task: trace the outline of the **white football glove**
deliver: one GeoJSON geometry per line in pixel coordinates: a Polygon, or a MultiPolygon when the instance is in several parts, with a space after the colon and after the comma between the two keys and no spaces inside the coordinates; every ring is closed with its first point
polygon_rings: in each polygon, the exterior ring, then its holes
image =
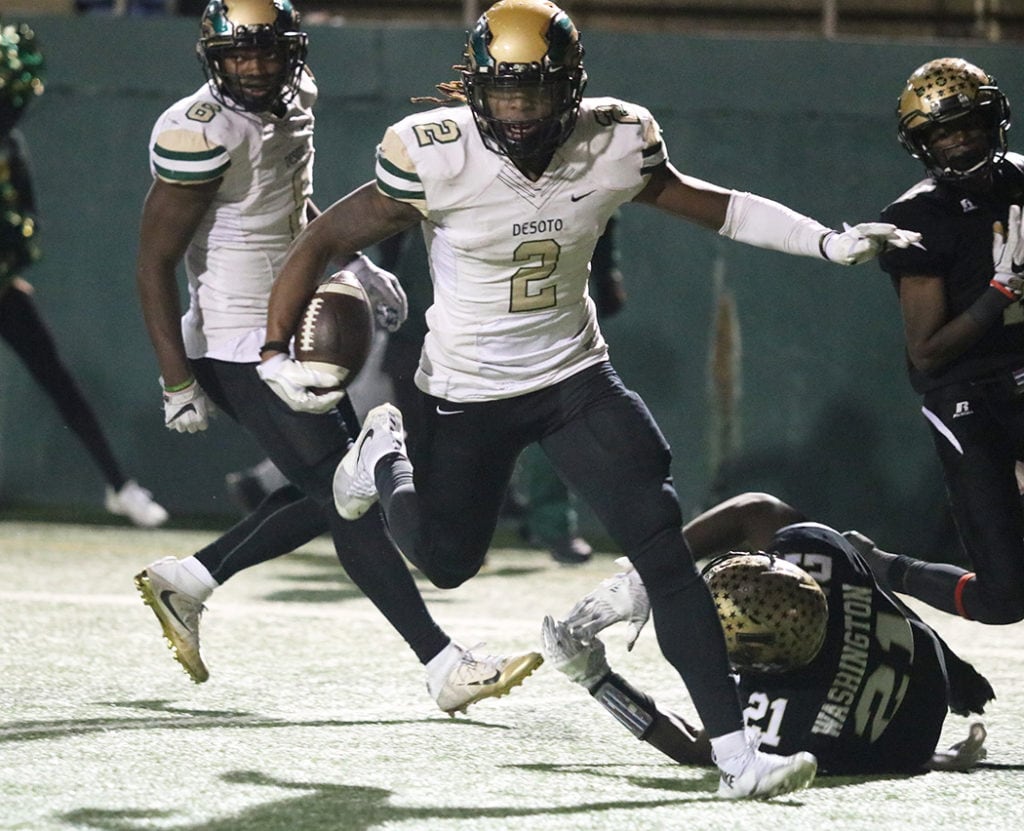
{"type": "Polygon", "coordinates": [[[1007,226],[1004,230],[999,223],[993,230],[993,261],[995,265],[995,272],[990,284],[1011,300],[1020,300],[1024,291],[1024,229],[1022,229],[1022,211],[1020,206],[1012,204],[1009,208],[1007,226]]]}
{"type": "Polygon", "coordinates": [[[257,366],[257,371],[261,379],[294,411],[309,413],[324,413],[335,407],[345,394],[343,390],[337,389],[338,381],[333,375],[312,369],[280,352],[257,366]],[[328,392],[316,393],[311,388],[329,389],[328,392]]]}
{"type": "Polygon", "coordinates": [[[160,379],[162,391],[165,425],[168,429],[183,433],[194,433],[207,429],[209,416],[215,408],[194,378],[185,388],[174,391],[167,391],[163,386],[163,379],[160,379]]]}
{"type": "Polygon", "coordinates": [[[868,222],[851,226],[845,223],[843,232],[833,232],[825,236],[821,242],[821,251],[829,261],[845,265],[855,265],[870,260],[888,248],[906,248],[912,245],[920,245],[921,233],[905,230],[888,223],[868,222]]]}
{"type": "Polygon", "coordinates": [[[366,292],[378,325],[390,333],[398,330],[408,317],[408,303],[406,295],[397,277],[393,274],[377,266],[366,256],[362,254],[345,265],[344,270],[349,272],[359,280],[366,292]]]}
{"type": "Polygon", "coordinates": [[[971,770],[987,757],[987,749],[983,746],[987,735],[986,727],[980,722],[975,722],[970,725],[967,739],[953,745],[947,750],[936,750],[926,767],[933,770],[965,772],[971,770]]]}
{"type": "Polygon", "coordinates": [[[605,647],[601,639],[595,638],[586,644],[571,634],[565,622],[555,620],[549,615],[544,618],[542,629],[543,650],[546,660],[575,683],[579,684],[590,690],[610,672],[610,668],[605,657],[605,647]]]}
{"type": "Polygon", "coordinates": [[[650,602],[644,586],[638,574],[626,557],[616,559],[616,563],[628,569],[603,581],[596,589],[577,602],[566,617],[565,623],[573,635],[585,642],[589,642],[601,631],[617,622],[628,622],[627,637],[627,650],[631,650],[650,615],[650,602]]]}

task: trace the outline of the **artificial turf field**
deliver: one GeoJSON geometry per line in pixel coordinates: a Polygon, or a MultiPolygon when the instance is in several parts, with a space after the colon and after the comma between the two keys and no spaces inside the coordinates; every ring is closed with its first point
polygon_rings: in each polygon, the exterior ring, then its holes
{"type": "MultiPolygon", "coordinates": [[[[132,577],[144,564],[167,554],[183,556],[209,541],[212,533],[27,522],[0,522],[0,829],[43,831],[74,829],[200,831],[333,831],[337,829],[443,829],[447,831],[603,829],[966,829],[1010,831],[1024,824],[1024,654],[1020,626],[985,627],[920,609],[958,652],[990,677],[998,697],[986,713],[989,759],[973,773],[932,773],[911,777],[818,778],[811,790],[765,802],[727,803],[712,798],[717,777],[708,769],[681,767],[625,732],[595,701],[547,665],[506,698],[483,701],[453,721],[438,710],[425,691],[423,669],[379,614],[347,581],[325,540],[236,576],[212,596],[201,631],[211,679],[193,686],[165,648],[156,619],[133,590],[132,577]]],[[[537,649],[543,614],[559,614],[616,568],[610,554],[577,568],[558,567],[545,552],[495,548],[482,574],[454,592],[419,584],[441,626],[468,646],[484,640],[493,653],[537,649]]],[[[606,632],[610,664],[663,704],[692,719],[695,714],[677,677],[660,658],[652,631],[646,630],[633,652],[625,652],[623,631],[606,632]]],[[[943,746],[965,738],[969,721],[950,715],[943,736],[943,746]]]]}

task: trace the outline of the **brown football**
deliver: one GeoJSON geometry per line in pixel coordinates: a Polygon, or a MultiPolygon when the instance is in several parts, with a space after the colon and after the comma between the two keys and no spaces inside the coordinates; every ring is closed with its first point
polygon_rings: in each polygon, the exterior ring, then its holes
{"type": "Polygon", "coordinates": [[[359,281],[350,272],[339,271],[319,286],[303,312],[294,340],[295,359],[313,369],[328,373],[337,379],[339,388],[345,388],[352,382],[367,360],[372,346],[374,319],[366,293],[359,281]]]}

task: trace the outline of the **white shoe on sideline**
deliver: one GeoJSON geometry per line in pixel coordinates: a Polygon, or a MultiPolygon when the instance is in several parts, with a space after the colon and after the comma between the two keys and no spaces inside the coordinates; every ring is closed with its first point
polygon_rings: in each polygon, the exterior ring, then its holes
{"type": "Polygon", "coordinates": [[[110,513],[128,518],[134,525],[145,528],[155,528],[165,523],[169,517],[168,512],[153,499],[152,493],[133,480],[129,480],[117,491],[108,485],[105,494],[105,508],[110,513]]]}

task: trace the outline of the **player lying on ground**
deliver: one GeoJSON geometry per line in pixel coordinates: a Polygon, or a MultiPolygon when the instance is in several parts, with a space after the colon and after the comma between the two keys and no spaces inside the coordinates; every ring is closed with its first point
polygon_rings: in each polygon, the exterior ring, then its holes
{"type": "MultiPolygon", "coordinates": [[[[995,694],[986,679],[956,655],[931,628],[876,583],[863,559],[838,531],[804,519],[794,508],[767,494],[743,494],[718,505],[690,522],[683,531],[698,558],[730,552],[712,561],[704,570],[726,637],[749,729],[760,731],[760,745],[782,754],[810,751],[817,757],[820,771],[831,774],[908,773],[926,769],[966,769],[984,757],[985,726],[971,723],[968,739],[945,752],[935,750],[948,709],[959,715],[980,714],[995,694]]],[[[632,733],[683,764],[712,764],[707,736],[675,715],[659,710],[654,701],[609,668],[598,632],[618,621],[629,623],[630,649],[649,615],[646,591],[632,568],[606,581],[576,604],[563,622],[547,617],[542,630],[548,661],[588,691],[632,733]]]]}

